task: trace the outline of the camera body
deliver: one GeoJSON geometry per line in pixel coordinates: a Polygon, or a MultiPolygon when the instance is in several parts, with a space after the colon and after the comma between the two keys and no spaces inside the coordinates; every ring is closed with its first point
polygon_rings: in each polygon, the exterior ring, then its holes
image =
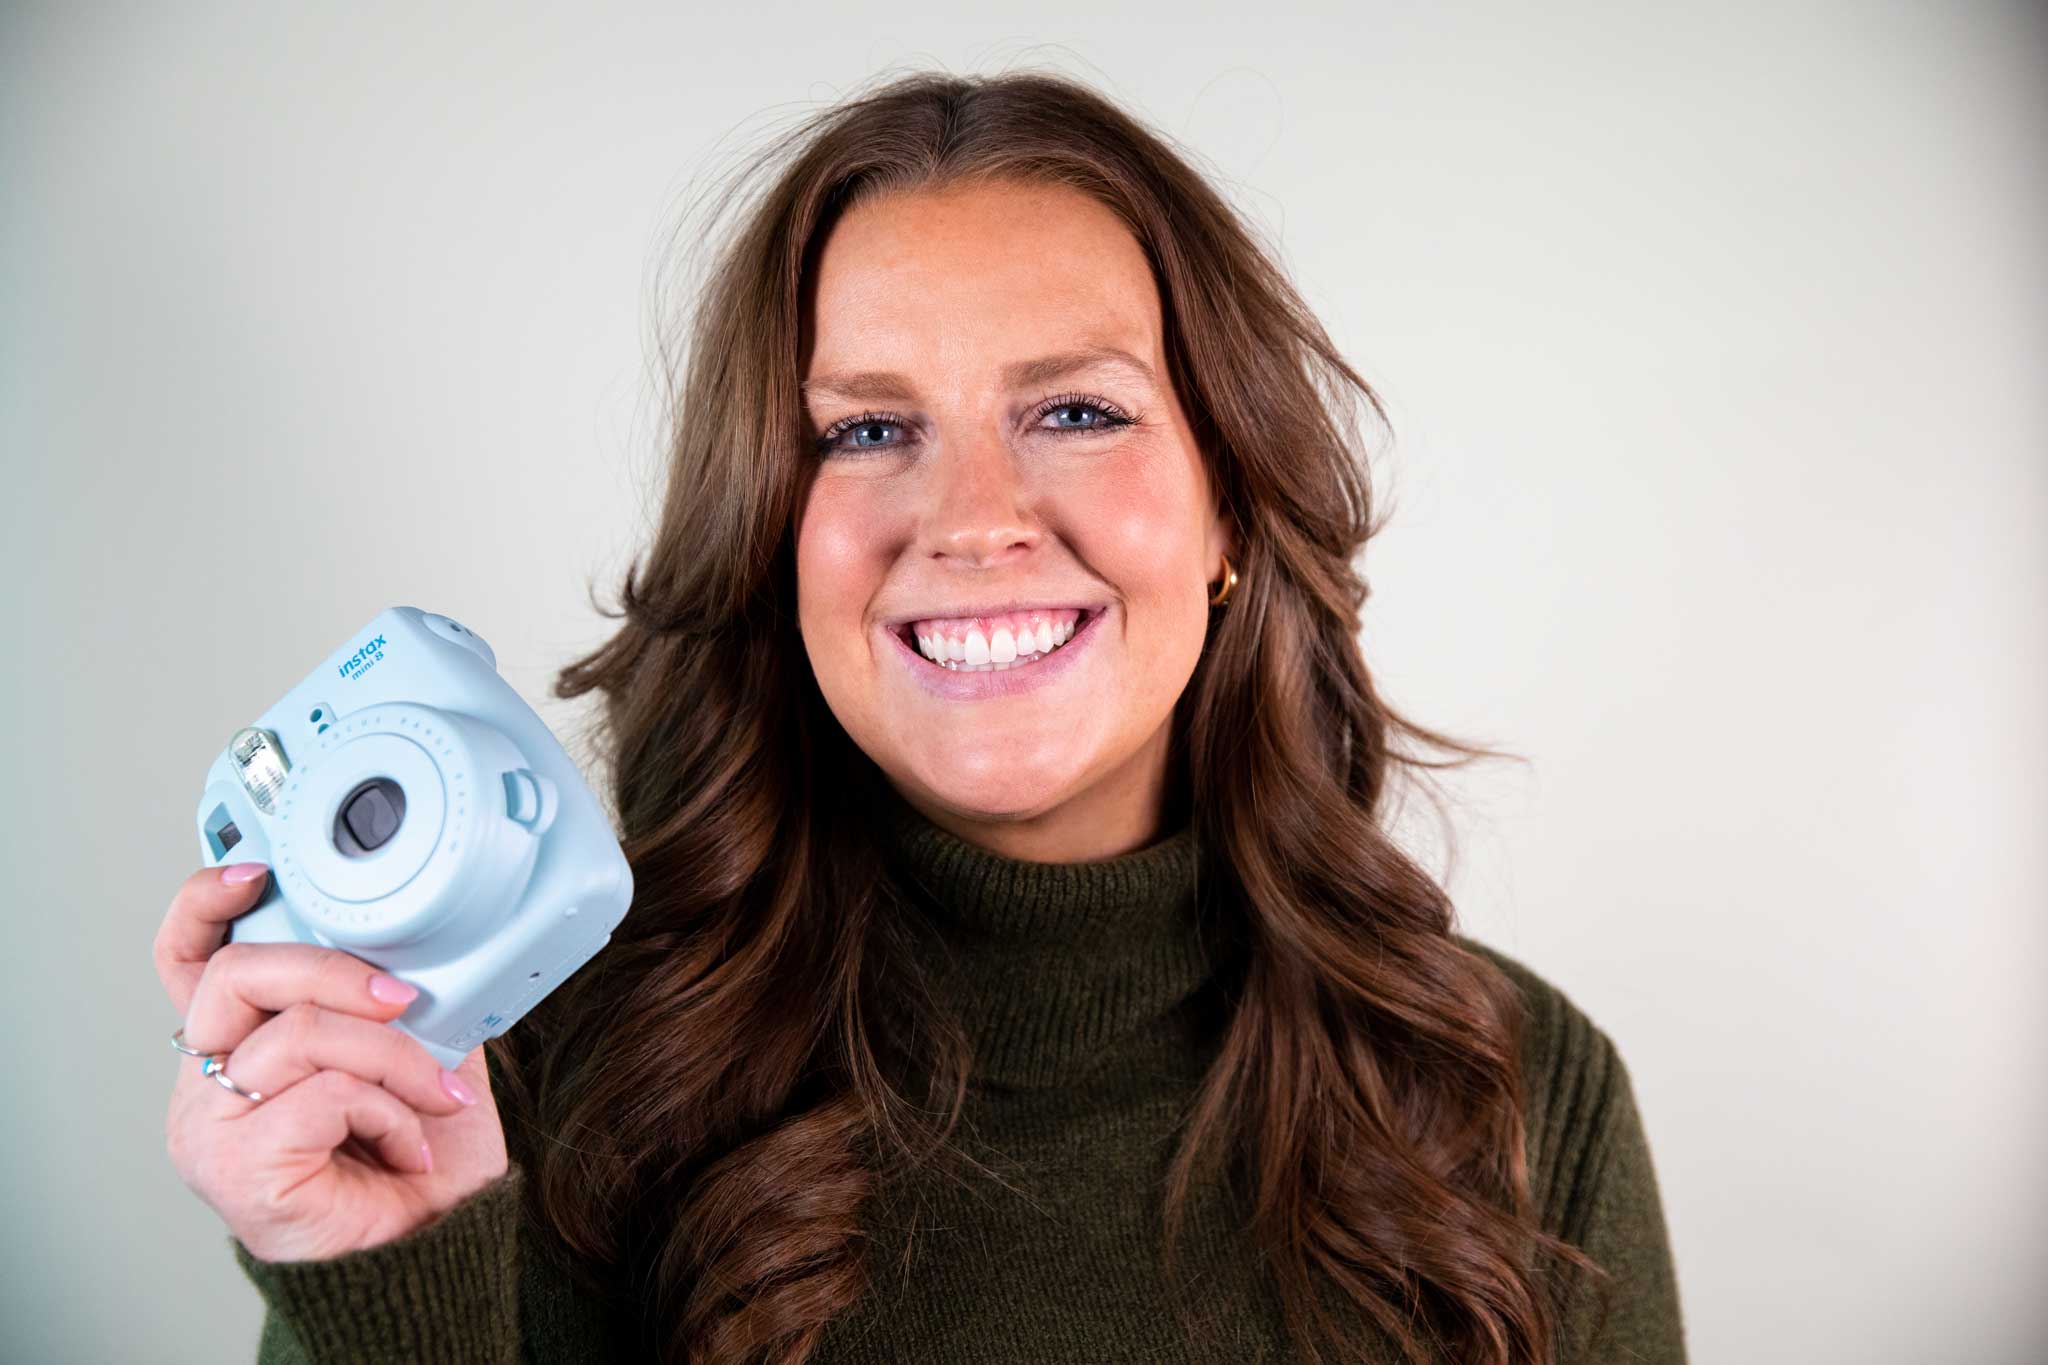
{"type": "Polygon", "coordinates": [[[206,864],[264,860],[272,867],[261,902],[228,926],[229,942],[302,942],[341,949],[419,988],[419,995],[393,1023],[451,1069],[485,1039],[500,1035],[606,945],[632,900],[632,874],[604,811],[547,725],[500,676],[489,644],[449,617],[398,605],[380,613],[251,725],[238,732],[208,770],[196,822],[206,864]]]}

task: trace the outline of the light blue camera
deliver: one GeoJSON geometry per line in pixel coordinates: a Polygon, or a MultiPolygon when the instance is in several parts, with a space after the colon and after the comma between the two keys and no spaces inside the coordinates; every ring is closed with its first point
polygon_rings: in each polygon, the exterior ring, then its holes
{"type": "Polygon", "coordinates": [[[196,820],[206,863],[265,861],[273,868],[260,903],[228,926],[229,941],[309,943],[341,949],[419,988],[420,994],[393,1023],[451,1069],[485,1039],[500,1035],[606,945],[631,902],[632,873],[604,812],[554,735],[497,672],[494,653],[483,640],[449,617],[399,605],[382,612],[231,742],[210,767],[196,820]]]}

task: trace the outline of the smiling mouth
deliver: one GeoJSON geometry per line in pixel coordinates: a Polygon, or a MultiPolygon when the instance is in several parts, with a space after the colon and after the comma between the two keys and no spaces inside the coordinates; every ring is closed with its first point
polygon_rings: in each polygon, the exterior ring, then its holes
{"type": "Polygon", "coordinates": [[[1064,629],[1047,624],[1037,633],[997,629],[992,639],[976,627],[959,635],[931,636],[921,641],[911,621],[893,628],[896,635],[924,664],[954,672],[996,672],[1029,667],[1060,651],[1101,614],[1102,608],[1075,608],[1076,618],[1064,629]]]}

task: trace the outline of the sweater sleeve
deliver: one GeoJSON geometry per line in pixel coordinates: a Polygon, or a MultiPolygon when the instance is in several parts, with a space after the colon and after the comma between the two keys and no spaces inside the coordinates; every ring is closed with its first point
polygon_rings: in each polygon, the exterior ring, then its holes
{"type": "Polygon", "coordinates": [[[1568,1339],[1575,1344],[1568,1360],[1609,1365],[1683,1365],[1687,1358],[1674,1262],[1653,1162],[1626,1066],[1610,1039],[1594,1029],[1593,1056],[1586,1061],[1589,1142],[1570,1165],[1577,1167],[1563,1196],[1562,1235],[1613,1276],[1604,1322],[1597,1301],[1581,1302],[1569,1324],[1568,1339]]]}
{"type": "Polygon", "coordinates": [[[256,1365],[378,1365],[382,1362],[442,1365],[519,1365],[518,1241],[523,1171],[516,1162],[500,1177],[424,1226],[390,1242],[326,1259],[272,1263],[253,1255],[237,1238],[229,1237],[237,1261],[268,1306],[256,1365]]]}
{"type": "Polygon", "coordinates": [[[1519,989],[1528,1009],[1523,1049],[1529,1170],[1542,1228],[1581,1250],[1612,1277],[1606,1284],[1582,1274],[1573,1277],[1576,1291],[1565,1317],[1562,1361],[1567,1365],[1685,1365],[1687,1358],[1674,1260],[1652,1157],[1628,1070],[1615,1043],[1563,991],[1523,963],[1491,946],[1460,936],[1458,941],[1498,966],[1519,989]]]}

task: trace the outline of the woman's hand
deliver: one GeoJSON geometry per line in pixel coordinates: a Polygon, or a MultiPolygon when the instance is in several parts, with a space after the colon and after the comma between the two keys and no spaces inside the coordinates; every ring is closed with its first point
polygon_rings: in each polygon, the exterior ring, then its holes
{"type": "Polygon", "coordinates": [[[184,1017],[186,1045],[226,1056],[226,1070],[238,1087],[264,1096],[253,1104],[204,1074],[200,1057],[182,1057],[166,1121],[167,1150],[178,1173],[256,1257],[280,1261],[324,1259],[391,1241],[425,1224],[507,1171],[507,1152],[480,1045],[450,1074],[416,1040],[387,1025],[410,1000],[380,997],[373,989],[397,985],[371,965],[343,951],[303,944],[225,943],[226,923],[254,907],[268,875],[258,863],[254,877],[235,884],[222,879],[223,868],[205,868],[188,877],[173,899],[154,943],[154,963],[171,1001],[184,1017]]]}

